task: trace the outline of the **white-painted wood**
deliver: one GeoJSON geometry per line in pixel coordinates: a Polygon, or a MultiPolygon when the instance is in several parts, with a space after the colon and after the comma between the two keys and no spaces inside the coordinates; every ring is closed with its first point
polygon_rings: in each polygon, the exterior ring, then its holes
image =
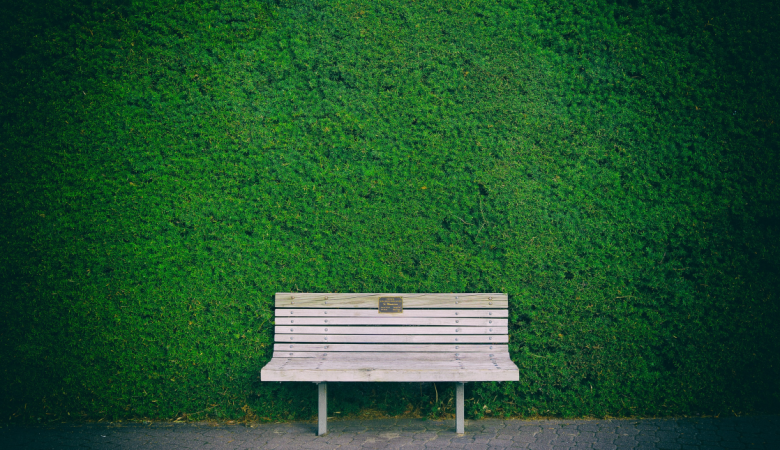
{"type": "Polygon", "coordinates": [[[325,357],[317,356],[310,358],[292,358],[276,357],[264,368],[268,370],[307,370],[311,369],[334,370],[377,370],[381,369],[394,370],[453,370],[457,371],[463,369],[508,370],[517,368],[513,362],[507,358],[476,359],[464,357],[444,360],[398,359],[393,360],[383,359],[360,359],[356,360],[332,359],[329,355],[325,357]]]}
{"type": "MultiPolygon", "coordinates": [[[[278,293],[276,303],[274,358],[261,370],[261,379],[265,381],[310,381],[317,382],[340,381],[452,381],[461,383],[471,381],[518,381],[520,371],[511,360],[508,350],[507,294],[312,294],[278,293]],[[404,311],[396,314],[378,313],[379,297],[402,297],[404,311]]],[[[462,424],[457,423],[457,430],[462,433],[462,424]]],[[[462,397],[462,383],[458,389],[462,397]]]]}
{"type": "Polygon", "coordinates": [[[318,435],[321,436],[327,434],[327,383],[322,382],[318,384],[318,435]]]}
{"type": "Polygon", "coordinates": [[[464,383],[470,381],[519,381],[519,371],[508,354],[508,299],[506,294],[312,294],[276,293],[275,341],[273,358],[261,371],[261,381],[310,381],[318,383],[318,435],[327,434],[327,382],[456,382],[456,432],[464,433],[464,383]],[[377,312],[379,297],[402,297],[403,313],[387,314],[377,312]]]}
{"type": "Polygon", "coordinates": [[[410,361],[400,360],[393,363],[386,361],[371,360],[367,361],[348,361],[344,360],[332,361],[327,359],[291,358],[286,359],[278,358],[277,363],[263,368],[267,370],[406,370],[415,371],[419,370],[428,371],[439,370],[443,371],[476,370],[512,370],[517,367],[510,361],[498,360],[494,363],[487,361],[468,361],[464,360],[448,361],[433,361],[423,365],[418,360],[410,361]]]}
{"type": "MultiPolygon", "coordinates": [[[[447,362],[459,360],[463,361],[492,363],[494,361],[511,361],[510,357],[508,352],[483,353],[467,352],[444,352],[440,353],[422,352],[395,353],[373,352],[290,352],[278,351],[273,354],[283,358],[311,357],[334,362],[342,361],[351,364],[358,364],[363,365],[374,361],[381,365],[390,364],[391,369],[394,364],[409,362],[420,363],[418,362],[434,363],[442,361],[447,362]]],[[[301,362],[301,364],[308,364],[308,362],[301,362]]]]}
{"type": "Polygon", "coordinates": [[[312,334],[308,335],[304,334],[275,334],[274,338],[276,342],[297,343],[450,343],[454,344],[461,343],[507,343],[509,340],[507,334],[493,335],[475,335],[471,334],[457,335],[358,335],[347,334],[337,335],[312,334]]]}
{"type": "Polygon", "coordinates": [[[320,355],[320,353],[314,352],[295,352],[277,351],[272,352],[272,358],[276,359],[277,358],[318,358],[320,355]]]}
{"type": "Polygon", "coordinates": [[[475,318],[508,318],[508,311],[505,309],[406,309],[400,314],[379,313],[377,308],[367,309],[315,309],[305,308],[299,309],[283,308],[279,308],[274,311],[277,318],[282,317],[378,317],[382,318],[391,317],[452,317],[475,318]]]}
{"type": "Polygon", "coordinates": [[[363,326],[303,326],[292,325],[288,326],[275,326],[275,334],[358,334],[375,335],[379,334],[386,335],[432,335],[447,334],[458,335],[481,334],[492,334],[496,335],[507,334],[508,330],[506,326],[502,327],[445,326],[437,327],[416,326],[414,327],[390,326],[375,327],[363,326]]]}
{"type": "Polygon", "coordinates": [[[460,382],[483,381],[519,381],[519,373],[517,369],[498,370],[486,369],[464,369],[454,366],[446,369],[440,368],[428,369],[420,367],[409,369],[295,369],[268,370],[264,367],[261,371],[261,381],[292,381],[313,382],[322,381],[345,382],[460,382]]]}
{"type": "Polygon", "coordinates": [[[392,325],[407,326],[416,325],[420,326],[424,325],[431,326],[456,326],[507,327],[508,323],[508,319],[478,318],[418,318],[396,317],[319,317],[315,318],[309,317],[277,317],[275,321],[276,325],[321,325],[325,326],[342,325],[392,325]]]}
{"type": "Polygon", "coordinates": [[[383,360],[371,359],[353,361],[347,360],[333,360],[316,356],[312,358],[300,358],[290,357],[288,362],[284,357],[274,357],[280,361],[276,364],[268,366],[268,370],[281,369],[289,370],[296,369],[306,370],[310,369],[349,370],[372,370],[376,369],[415,370],[422,368],[429,370],[437,369],[444,370],[476,369],[495,370],[510,369],[516,366],[509,359],[501,358],[493,358],[489,360],[470,360],[466,358],[459,358],[451,360],[426,361],[417,359],[411,360],[397,360],[392,363],[383,360]]]}
{"type": "Polygon", "coordinates": [[[321,352],[325,351],[336,352],[398,352],[402,353],[413,352],[448,352],[452,353],[459,352],[500,353],[508,353],[508,346],[505,344],[464,344],[460,345],[454,344],[321,344],[298,344],[276,343],[274,346],[274,352],[321,352]]]}
{"type": "Polygon", "coordinates": [[[459,434],[464,434],[465,430],[464,429],[464,383],[459,381],[456,385],[456,432],[459,434]]]}
{"type": "Polygon", "coordinates": [[[402,297],[404,310],[415,308],[431,308],[435,309],[454,308],[472,308],[503,309],[508,307],[508,295],[503,293],[455,293],[451,294],[431,293],[276,293],[275,308],[378,308],[378,300],[382,297],[402,297]]]}

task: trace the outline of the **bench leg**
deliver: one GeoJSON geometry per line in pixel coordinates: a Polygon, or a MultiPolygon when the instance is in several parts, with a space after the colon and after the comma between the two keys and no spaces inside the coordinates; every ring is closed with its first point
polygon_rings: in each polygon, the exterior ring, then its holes
{"type": "Polygon", "coordinates": [[[321,436],[327,433],[327,382],[320,382],[318,385],[318,435],[321,436]]]}
{"type": "Polygon", "coordinates": [[[464,382],[456,382],[456,432],[459,434],[464,434],[464,382]]]}

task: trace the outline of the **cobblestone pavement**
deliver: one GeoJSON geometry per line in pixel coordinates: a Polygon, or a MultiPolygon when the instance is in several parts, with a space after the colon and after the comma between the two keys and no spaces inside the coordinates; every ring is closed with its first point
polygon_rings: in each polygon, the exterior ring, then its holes
{"type": "Polygon", "coordinates": [[[737,418],[641,419],[625,420],[500,420],[490,419],[466,422],[466,435],[458,436],[454,431],[454,421],[431,421],[407,419],[385,420],[329,421],[329,435],[316,437],[316,424],[306,423],[216,426],[207,424],[135,423],[90,424],[0,428],[0,448],[52,449],[356,449],[393,448],[413,449],[444,448],[493,449],[515,448],[560,450],[567,449],[750,449],[780,450],[780,416],[757,416],[737,418]]]}

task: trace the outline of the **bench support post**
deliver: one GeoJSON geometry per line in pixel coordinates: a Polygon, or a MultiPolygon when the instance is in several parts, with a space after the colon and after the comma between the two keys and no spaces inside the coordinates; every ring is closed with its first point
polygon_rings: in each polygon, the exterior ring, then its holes
{"type": "Polygon", "coordinates": [[[456,382],[456,430],[457,434],[464,434],[464,382],[456,382]]]}
{"type": "Polygon", "coordinates": [[[327,434],[327,382],[319,382],[318,385],[318,435],[321,436],[327,434]]]}

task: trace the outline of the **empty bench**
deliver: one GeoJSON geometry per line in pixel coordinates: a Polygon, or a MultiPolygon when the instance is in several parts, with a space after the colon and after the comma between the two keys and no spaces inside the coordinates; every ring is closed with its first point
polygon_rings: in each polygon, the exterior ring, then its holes
{"type": "Polygon", "coordinates": [[[318,384],[318,435],[327,433],[327,382],[456,382],[456,431],[464,434],[464,383],[472,381],[519,381],[519,370],[510,358],[508,350],[508,298],[506,294],[422,294],[276,293],[275,343],[272,360],[261,370],[261,381],[286,381],[313,382],[318,384]]]}

